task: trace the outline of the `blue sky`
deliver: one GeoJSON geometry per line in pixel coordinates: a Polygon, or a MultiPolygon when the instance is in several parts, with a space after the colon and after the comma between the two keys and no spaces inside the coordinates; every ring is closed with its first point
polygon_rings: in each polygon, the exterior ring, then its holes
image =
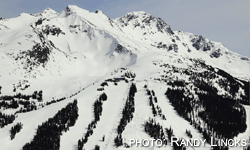
{"type": "Polygon", "coordinates": [[[27,0],[0,0],[0,17],[8,18],[17,17],[21,12],[32,13],[36,13],[40,12],[46,8],[51,8],[60,13],[68,5],[77,5],[77,6],[92,12],[98,9],[102,10],[106,15],[113,19],[124,15],[125,13],[133,11],[144,11],[161,18],[170,25],[173,30],[177,30],[189,32],[199,35],[202,35],[211,40],[223,43],[228,49],[239,54],[250,57],[250,48],[249,19],[249,7],[250,5],[249,0],[241,0],[237,1],[233,0],[160,0],[128,0],[124,1],[118,0],[98,0],[94,1],[78,0],[45,0],[41,1],[27,0]]]}

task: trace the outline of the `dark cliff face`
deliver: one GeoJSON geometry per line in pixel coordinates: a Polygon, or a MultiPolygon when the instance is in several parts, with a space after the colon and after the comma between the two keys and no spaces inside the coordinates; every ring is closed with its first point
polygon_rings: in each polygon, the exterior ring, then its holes
{"type": "Polygon", "coordinates": [[[220,58],[218,57],[222,56],[221,50],[219,49],[217,50],[216,50],[212,53],[211,53],[210,57],[213,58],[220,58]]]}
{"type": "Polygon", "coordinates": [[[192,46],[196,48],[196,50],[208,51],[211,50],[212,44],[211,43],[206,41],[204,37],[200,35],[200,36],[197,37],[191,40],[192,43],[193,41],[193,45],[192,46]]]}

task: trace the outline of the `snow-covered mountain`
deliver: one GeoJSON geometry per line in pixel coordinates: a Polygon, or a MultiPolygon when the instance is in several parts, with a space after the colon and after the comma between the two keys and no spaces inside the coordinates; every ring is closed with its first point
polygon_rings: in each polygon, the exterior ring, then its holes
{"type": "MultiPolygon", "coordinates": [[[[153,149],[158,147],[146,147],[131,145],[130,139],[159,139],[167,141],[166,146],[158,148],[167,149],[179,149],[170,145],[171,137],[177,137],[185,139],[207,139],[206,145],[201,147],[186,146],[185,149],[217,149],[210,143],[219,139],[248,139],[250,135],[250,114],[249,97],[250,59],[230,51],[220,43],[212,41],[200,35],[179,31],[173,31],[170,26],[161,19],[142,11],[129,13],[112,20],[101,11],[91,12],[69,4],[60,14],[49,8],[37,14],[22,13],[19,17],[8,19],[0,18],[0,146],[0,150],[35,149],[47,150],[58,149],[62,150],[81,149],[153,149]],[[214,141],[208,141],[212,136],[214,141]]],[[[242,146],[228,148],[243,150],[242,146]]]]}

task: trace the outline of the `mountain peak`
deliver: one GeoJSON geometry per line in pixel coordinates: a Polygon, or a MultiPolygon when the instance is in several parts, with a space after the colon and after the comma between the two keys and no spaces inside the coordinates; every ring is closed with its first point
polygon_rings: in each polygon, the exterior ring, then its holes
{"type": "Polygon", "coordinates": [[[57,15],[59,14],[54,10],[50,8],[46,8],[46,9],[39,13],[33,15],[36,17],[47,18],[51,18],[56,16],[57,15]]]}
{"type": "Polygon", "coordinates": [[[75,5],[68,5],[64,10],[63,12],[67,15],[66,16],[73,14],[83,14],[88,13],[90,12],[86,10],[79,7],[75,5]]]}
{"type": "Polygon", "coordinates": [[[150,15],[150,14],[144,11],[132,11],[134,12],[130,12],[126,14],[132,14],[140,16],[146,15],[150,15]]]}
{"type": "Polygon", "coordinates": [[[142,11],[135,11],[127,13],[123,16],[119,18],[127,18],[128,20],[128,21],[139,18],[142,19],[146,17],[147,16],[152,16],[152,15],[146,12],[142,11]]]}
{"type": "Polygon", "coordinates": [[[66,8],[67,11],[75,11],[79,9],[83,9],[75,5],[68,5],[66,8]]]}
{"type": "Polygon", "coordinates": [[[98,13],[104,14],[101,10],[98,9],[94,12],[98,14],[100,14],[98,13]]]}
{"type": "Polygon", "coordinates": [[[89,12],[89,11],[81,8],[75,5],[68,5],[65,9],[64,11],[68,13],[78,13],[82,11],[84,11],[89,12]]]}
{"type": "Polygon", "coordinates": [[[146,12],[142,11],[135,11],[137,12],[132,12],[128,13],[121,17],[116,19],[122,27],[127,26],[131,26],[134,28],[139,27],[145,31],[149,32],[150,33],[157,33],[155,32],[167,33],[171,35],[174,34],[169,25],[166,23],[160,18],[155,17],[152,15],[146,12]]]}

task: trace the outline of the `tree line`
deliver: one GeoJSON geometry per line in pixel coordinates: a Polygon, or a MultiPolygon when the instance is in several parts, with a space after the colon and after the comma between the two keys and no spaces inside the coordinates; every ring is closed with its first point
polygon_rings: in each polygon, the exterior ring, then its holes
{"type": "Polygon", "coordinates": [[[31,142],[27,143],[23,146],[23,150],[35,150],[33,149],[40,150],[46,150],[44,149],[50,150],[48,149],[55,150],[59,150],[60,148],[60,137],[63,131],[66,132],[69,130],[69,127],[74,126],[78,117],[78,110],[77,101],[75,98],[74,102],[70,103],[64,108],[59,111],[58,112],[53,118],[49,118],[48,121],[45,122],[38,126],[38,128],[36,134],[31,142]]]}
{"type": "Polygon", "coordinates": [[[135,106],[134,98],[135,94],[137,91],[136,85],[133,82],[130,87],[129,94],[125,104],[125,106],[122,113],[122,117],[120,121],[120,124],[118,125],[117,132],[118,134],[114,140],[116,147],[118,147],[122,145],[123,144],[122,139],[122,133],[125,129],[126,125],[132,120],[134,111],[135,111],[135,109],[134,104],[135,106]]]}
{"type": "MultiPolygon", "coordinates": [[[[98,98],[94,103],[94,120],[88,125],[88,129],[84,137],[83,138],[78,140],[78,150],[82,150],[84,146],[84,144],[86,144],[88,140],[89,136],[91,136],[93,133],[94,128],[96,128],[96,125],[99,120],[100,120],[100,116],[102,115],[103,107],[102,109],[103,102],[107,100],[108,97],[107,96],[105,93],[103,93],[99,96],[99,100],[98,98]]],[[[95,148],[98,149],[98,147],[95,148]]]]}

